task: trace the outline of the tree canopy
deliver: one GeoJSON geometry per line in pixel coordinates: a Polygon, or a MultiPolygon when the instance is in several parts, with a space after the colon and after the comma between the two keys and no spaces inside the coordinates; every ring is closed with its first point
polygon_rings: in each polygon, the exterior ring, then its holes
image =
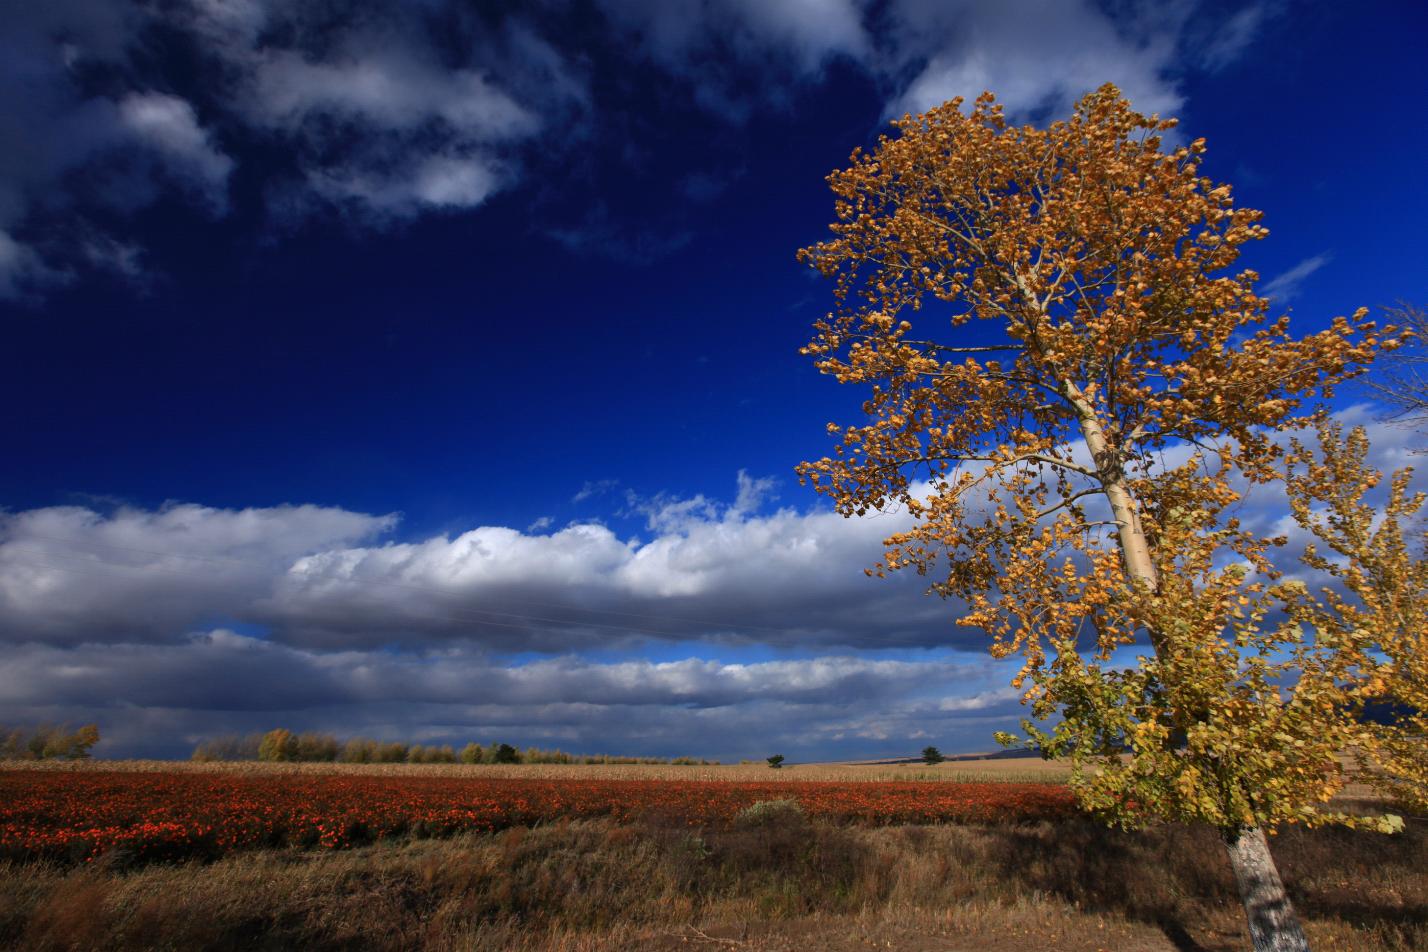
{"type": "MultiPolygon", "coordinates": [[[[991,94],[895,122],[896,132],[828,178],[836,199],[832,238],[802,250],[800,258],[834,281],[835,306],[805,349],[823,373],[867,389],[863,421],[829,425],[834,454],[800,465],[800,473],[848,516],[900,505],[915,517],[913,529],[890,537],[875,573],[908,568],[929,576],[932,591],[966,604],[962,623],[987,632],[994,654],[1022,658],[1016,683],[1037,719],[1060,718],[1049,730],[1027,722],[1030,738],[1045,754],[1072,756],[1082,803],[1122,826],[1162,819],[1207,823],[1224,832],[1237,872],[1270,862],[1260,830],[1288,822],[1370,822],[1323,808],[1345,779],[1344,750],[1363,739],[1352,710],[1368,647],[1310,635],[1300,591],[1282,577],[1270,555],[1287,540],[1240,521],[1236,508],[1253,489],[1285,493],[1292,462],[1306,459],[1289,435],[1319,420],[1317,402],[1400,342],[1397,327],[1378,328],[1364,309],[1299,337],[1255,290],[1256,272],[1233,269],[1243,245],[1266,236],[1260,212],[1235,206],[1230,187],[1201,174],[1204,140],[1168,145],[1175,121],[1136,113],[1112,85],[1082,99],[1071,117],[1041,128],[1009,125],[991,94]]],[[[1302,477],[1294,486],[1313,509],[1331,489],[1302,477]]]]}

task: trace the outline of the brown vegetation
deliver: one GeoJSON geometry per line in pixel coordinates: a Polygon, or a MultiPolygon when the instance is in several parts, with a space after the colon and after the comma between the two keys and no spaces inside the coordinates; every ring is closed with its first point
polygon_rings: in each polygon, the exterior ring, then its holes
{"type": "MultiPolygon", "coordinates": [[[[438,841],[410,841],[336,853],[265,851],[208,864],[125,868],[120,857],[82,868],[37,864],[0,866],[0,946],[27,950],[224,949],[804,949],[1155,950],[1244,948],[1243,924],[1222,846],[1209,830],[1170,826],[1123,834],[1084,820],[1003,828],[968,826],[838,827],[809,821],[794,810],[767,809],[730,831],[703,831],[659,825],[622,826],[603,821],[567,823],[438,841]]],[[[1428,833],[1420,820],[1398,837],[1336,829],[1285,831],[1274,846],[1317,948],[1403,950],[1428,947],[1428,872],[1422,864],[1428,833]]]]}

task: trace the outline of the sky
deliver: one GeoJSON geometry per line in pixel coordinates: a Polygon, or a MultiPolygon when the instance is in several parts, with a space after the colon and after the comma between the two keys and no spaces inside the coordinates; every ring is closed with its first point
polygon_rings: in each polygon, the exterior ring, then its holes
{"type": "MultiPolygon", "coordinates": [[[[1424,250],[1428,13],[1421,4],[1093,0],[533,0],[529,3],[0,0],[0,318],[6,358],[0,386],[0,723],[99,722],[102,756],[185,756],[201,738],[279,727],[435,743],[495,740],[587,752],[808,760],[981,750],[1022,717],[1008,669],[915,577],[865,578],[901,513],[845,520],[795,478],[794,465],[827,453],[826,422],[855,419],[862,396],[821,376],[798,351],[833,298],[794,253],[825,236],[834,208],[823,177],[889,130],[888,119],[990,88],[1017,122],[1047,123],[1104,81],[1119,84],[1138,110],[1181,118],[1181,136],[1209,140],[1205,170],[1264,213],[1271,234],[1242,259],[1301,333],[1354,309],[1428,300],[1424,250]]],[[[1366,391],[1349,391],[1335,409],[1371,427],[1380,466],[1408,460],[1413,435],[1380,422],[1366,391]]]]}

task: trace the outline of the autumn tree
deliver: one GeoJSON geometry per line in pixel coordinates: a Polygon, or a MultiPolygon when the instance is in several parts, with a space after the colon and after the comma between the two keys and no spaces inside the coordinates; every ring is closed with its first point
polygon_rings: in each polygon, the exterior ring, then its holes
{"type": "Polygon", "coordinates": [[[289,761],[297,759],[297,737],[289,730],[282,728],[276,728],[264,734],[261,739],[258,750],[259,759],[265,761],[289,761]]]}
{"type": "Polygon", "coordinates": [[[1312,538],[1301,557],[1305,567],[1318,575],[1314,586],[1298,581],[1283,583],[1287,611],[1294,620],[1323,638],[1333,638],[1341,653],[1358,668],[1357,677],[1344,679],[1357,689],[1352,705],[1366,715],[1364,728],[1370,735],[1355,748],[1362,778],[1416,812],[1428,812],[1428,525],[1422,518],[1428,496],[1410,491],[1411,468],[1390,475],[1384,500],[1375,506],[1367,496],[1384,482],[1384,475],[1368,464],[1368,440],[1362,427],[1344,434],[1341,427],[1327,422],[1320,426],[1317,452],[1295,440],[1286,483],[1295,522],[1312,538]]]}
{"type": "Polygon", "coordinates": [[[1355,721],[1343,713],[1345,658],[1282,614],[1270,552],[1280,540],[1258,536],[1233,515],[1246,489],[1283,479],[1284,439],[1315,403],[1397,341],[1359,312],[1309,336],[1292,336],[1286,317],[1271,319],[1252,270],[1231,271],[1243,244],[1266,235],[1259,212],[1234,206],[1230,188],[1202,176],[1203,139],[1171,148],[1161,138],[1175,122],[1137,114],[1110,85],[1081,100],[1071,117],[1043,129],[1010,125],[989,93],[964,113],[960,99],[894,124],[898,132],[829,177],[837,216],[830,239],[802,250],[800,258],[834,281],[835,305],[806,349],[822,372],[867,391],[862,422],[829,426],[835,453],[799,469],[846,517],[901,504],[914,518],[914,527],[889,539],[875,573],[910,568],[930,577],[932,591],[968,606],[962,623],[986,631],[994,654],[1022,658],[1015,682],[1043,729],[1028,721],[1029,738],[1047,755],[1069,756],[1081,802],[1116,824],[1131,826],[1159,819],[1210,824],[1224,836],[1257,950],[1306,948],[1264,836],[1284,823],[1359,822],[1322,806],[1342,782],[1341,749],[1357,737],[1355,721]]]}

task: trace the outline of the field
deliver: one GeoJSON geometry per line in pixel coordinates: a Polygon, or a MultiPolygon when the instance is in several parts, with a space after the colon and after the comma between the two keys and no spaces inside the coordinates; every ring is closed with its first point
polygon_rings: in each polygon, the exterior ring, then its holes
{"type": "MultiPolygon", "coordinates": [[[[975,761],[936,766],[832,765],[813,767],[514,766],[500,767],[110,763],[0,768],[0,947],[31,949],[263,948],[482,949],[728,948],[733,949],[1243,949],[1239,909],[1222,848],[1206,831],[1166,827],[1139,833],[1111,832],[1074,813],[1054,763],[975,761]]],[[[1428,829],[1416,819],[1398,838],[1333,830],[1283,832],[1273,845],[1317,949],[1411,949],[1428,947],[1428,829]]]]}
{"type": "Polygon", "coordinates": [[[297,774],[552,779],[626,779],[780,782],[817,781],[951,781],[982,780],[1000,782],[1063,783],[1070,774],[1065,763],[1027,758],[950,761],[934,765],[919,763],[831,763],[786,765],[773,771],[764,762],[719,765],[563,764],[452,765],[448,764],[353,764],[326,762],[213,762],[137,760],[123,761],[71,761],[61,760],[0,762],[4,767],[48,771],[90,771],[96,769],[173,773],[297,774]]]}

